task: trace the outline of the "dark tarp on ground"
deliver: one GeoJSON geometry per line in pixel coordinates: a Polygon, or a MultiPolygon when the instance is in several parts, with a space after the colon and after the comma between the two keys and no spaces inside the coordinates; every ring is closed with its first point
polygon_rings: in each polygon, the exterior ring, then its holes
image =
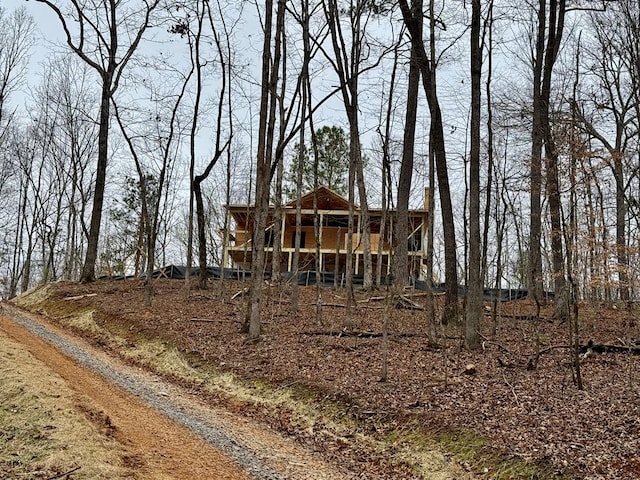
{"type": "MultiPolygon", "coordinates": [[[[483,291],[483,300],[488,302],[495,300],[503,302],[511,301],[526,298],[528,295],[528,290],[524,289],[505,289],[485,288],[483,291]]],[[[442,293],[446,292],[444,283],[433,284],[433,289],[434,293],[442,293]]],[[[417,280],[415,287],[419,290],[426,290],[426,282],[417,280]]],[[[462,285],[458,285],[458,296],[464,297],[466,293],[466,286],[462,285]]],[[[547,292],[545,296],[549,295],[547,292]]]]}
{"type": "MultiPolygon", "coordinates": [[[[173,265],[169,265],[154,271],[152,277],[157,278],[182,279],[186,279],[186,266],[173,265]]],[[[243,271],[243,270],[227,268],[228,269],[224,269],[224,278],[228,280],[240,280],[249,279],[251,275],[251,271],[243,271]]],[[[221,268],[217,267],[207,267],[207,273],[210,278],[218,279],[221,278],[221,268]]],[[[192,267],[189,272],[190,274],[190,278],[195,278],[199,276],[200,272],[200,267],[192,267]]],[[[146,278],[146,273],[140,275],[141,280],[142,279],[146,278]]]]}
{"type": "MultiPolygon", "coordinates": [[[[319,280],[323,286],[332,286],[336,284],[341,287],[347,286],[344,274],[339,275],[336,283],[335,273],[331,272],[301,271],[297,275],[297,284],[301,286],[315,285],[319,280]]],[[[505,289],[485,288],[483,296],[484,301],[496,301],[507,302],[528,297],[528,291],[524,289],[505,289]]],[[[168,265],[153,272],[153,278],[185,279],[186,267],[177,265],[168,265]]],[[[224,268],[224,280],[249,280],[252,272],[235,268],[224,268]]],[[[220,267],[207,267],[209,278],[220,279],[223,271],[220,267]]],[[[418,290],[426,291],[427,287],[426,281],[411,279],[411,284],[418,290]]],[[[364,281],[363,275],[353,275],[353,286],[362,286],[364,281]]],[[[295,272],[285,272],[280,275],[284,281],[291,282],[295,276],[295,272]]],[[[433,293],[442,293],[446,290],[443,282],[432,286],[433,293]]],[[[130,275],[126,276],[120,275],[109,277],[101,277],[101,279],[122,280],[135,278],[130,275]]],[[[200,270],[198,266],[190,269],[190,277],[195,278],[199,276],[200,270]]],[[[458,293],[461,297],[465,295],[465,286],[461,285],[458,289],[458,293]]],[[[552,297],[553,293],[545,291],[545,297],[552,297]]],[[[269,279],[271,274],[265,271],[264,278],[269,279]]],[[[146,274],[139,275],[141,279],[146,278],[146,274]]],[[[382,281],[387,284],[386,280],[382,281]]]]}

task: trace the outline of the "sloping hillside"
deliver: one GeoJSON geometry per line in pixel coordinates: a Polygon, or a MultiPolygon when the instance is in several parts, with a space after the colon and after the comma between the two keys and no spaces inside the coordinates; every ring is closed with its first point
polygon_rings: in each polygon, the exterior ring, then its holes
{"type": "MultiPolygon", "coordinates": [[[[458,326],[441,327],[439,346],[427,346],[425,313],[419,310],[394,309],[390,320],[387,382],[379,382],[383,359],[383,293],[360,294],[352,331],[344,331],[343,291],[321,289],[322,324],[315,318],[316,288],[302,288],[300,312],[291,313],[288,285],[269,285],[263,313],[263,338],[258,344],[246,344],[240,329],[245,314],[244,284],[230,281],[213,283],[208,291],[193,291],[185,301],[182,281],[159,280],[152,308],[144,308],[142,284],[132,281],[50,285],[17,301],[26,308],[42,312],[134,362],[140,362],[193,387],[202,396],[267,423],[321,452],[329,459],[356,472],[367,472],[367,478],[418,478],[421,471],[430,479],[434,471],[442,471],[442,478],[451,478],[455,465],[482,478],[546,478],[561,474],[578,478],[630,478],[640,475],[640,463],[635,456],[640,446],[637,357],[630,350],[590,354],[581,364],[586,390],[576,390],[569,361],[568,327],[547,321],[544,307],[541,320],[532,317],[534,309],[526,300],[502,303],[495,323],[488,315],[483,322],[484,348],[476,353],[462,350],[458,326]],[[218,384],[204,389],[198,370],[216,371],[218,384]],[[182,367],[167,367],[167,356],[179,353],[182,367]]],[[[581,341],[623,346],[639,337],[636,310],[580,305],[581,341]]],[[[413,303],[423,304],[426,297],[406,292],[413,303]]]]}

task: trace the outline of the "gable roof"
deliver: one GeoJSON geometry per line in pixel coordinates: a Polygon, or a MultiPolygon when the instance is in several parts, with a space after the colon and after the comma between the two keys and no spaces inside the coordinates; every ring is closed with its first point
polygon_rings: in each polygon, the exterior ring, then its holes
{"type": "MultiPolygon", "coordinates": [[[[314,196],[316,196],[318,209],[323,210],[348,210],[349,206],[349,201],[339,194],[325,186],[320,186],[317,190],[309,192],[301,197],[301,209],[313,209],[314,196]]],[[[296,199],[286,204],[286,208],[296,208],[296,199]]]]}

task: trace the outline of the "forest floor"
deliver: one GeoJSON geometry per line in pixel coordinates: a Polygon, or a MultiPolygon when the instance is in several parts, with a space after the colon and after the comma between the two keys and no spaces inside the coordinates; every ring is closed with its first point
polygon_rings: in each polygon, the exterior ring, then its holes
{"type": "MultiPolygon", "coordinates": [[[[499,315],[493,321],[489,305],[482,325],[483,347],[471,353],[463,348],[459,325],[439,326],[439,346],[429,346],[426,336],[426,314],[420,310],[393,309],[389,324],[388,377],[382,383],[383,349],[384,292],[359,292],[351,330],[345,330],[344,290],[321,288],[322,322],[316,321],[317,288],[301,287],[299,312],[291,313],[289,285],[266,285],[261,342],[249,345],[240,331],[246,311],[246,297],[239,293],[248,285],[233,281],[212,281],[209,290],[192,290],[185,301],[183,281],[158,280],[152,307],[144,306],[144,287],[136,281],[102,281],[87,285],[60,283],[47,286],[45,295],[32,294],[18,303],[82,334],[104,349],[115,351],[136,344],[143,338],[159,340],[161,346],[143,364],[158,371],[149,360],[175,347],[193,368],[211,369],[245,384],[245,391],[230,387],[205,388],[202,379],[169,369],[161,373],[195,392],[202,398],[283,432],[361,478],[457,478],[452,474],[433,477],[435,452],[441,452],[439,462],[456,464],[462,472],[482,478],[536,478],[625,479],[640,478],[640,359],[632,347],[640,337],[640,308],[579,304],[580,343],[606,344],[624,348],[590,355],[580,363],[584,389],[578,390],[570,357],[568,325],[551,321],[551,305],[543,305],[539,319],[535,317],[535,307],[528,299],[499,303],[499,315]],[[70,322],[80,312],[90,312],[90,321],[70,322]],[[119,334],[119,342],[110,341],[101,332],[106,330],[119,334]],[[255,400],[261,395],[271,395],[272,401],[255,400]],[[272,400],[277,393],[288,400],[272,400]]],[[[413,302],[424,306],[426,298],[421,292],[405,292],[413,302]]],[[[129,347],[128,360],[135,363],[143,358],[129,347]]]]}

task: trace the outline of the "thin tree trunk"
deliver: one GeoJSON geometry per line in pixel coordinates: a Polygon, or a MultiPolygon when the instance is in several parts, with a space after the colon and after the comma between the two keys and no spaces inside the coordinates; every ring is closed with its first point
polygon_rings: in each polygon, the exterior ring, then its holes
{"type": "MultiPolygon", "coordinates": [[[[301,203],[303,176],[303,170],[302,166],[304,161],[305,129],[303,124],[299,134],[298,164],[299,166],[296,178],[296,224],[294,236],[294,250],[292,262],[292,272],[291,307],[292,313],[297,313],[299,309],[299,299],[298,268],[300,257],[301,227],[302,218],[301,211],[301,203]]],[[[305,115],[308,101],[307,96],[309,90],[308,79],[308,58],[309,51],[308,30],[309,26],[308,19],[308,2],[304,0],[303,3],[302,21],[303,25],[304,58],[303,69],[301,74],[303,83],[301,106],[303,119],[305,115]]]]}
{"type": "MultiPolygon", "coordinates": [[[[383,252],[385,249],[385,244],[392,245],[394,241],[387,241],[388,232],[387,231],[388,216],[391,194],[391,184],[390,175],[391,163],[389,149],[391,138],[391,121],[393,110],[393,102],[398,65],[399,49],[399,41],[394,48],[394,61],[389,88],[387,106],[384,123],[385,127],[384,135],[380,132],[382,144],[382,165],[381,170],[382,180],[381,195],[382,211],[380,225],[378,248],[377,254],[378,258],[376,269],[376,284],[380,289],[382,285],[383,252]]],[[[387,266],[391,261],[390,252],[387,256],[387,266]]]]}
{"type": "Polygon", "coordinates": [[[488,270],[488,258],[489,228],[491,215],[494,168],[494,146],[493,123],[492,92],[491,93],[492,79],[493,57],[493,0],[490,0],[488,8],[488,17],[486,21],[486,26],[488,35],[487,70],[487,77],[485,86],[485,90],[487,110],[487,119],[486,123],[487,131],[487,179],[485,201],[484,222],[483,224],[484,228],[482,238],[481,274],[482,282],[488,284],[489,280],[487,272],[488,270]]]}
{"type": "Polygon", "coordinates": [[[282,245],[281,238],[282,240],[283,221],[282,186],[284,174],[284,159],[281,157],[277,159],[274,200],[273,231],[274,243],[273,243],[271,267],[271,282],[280,282],[281,278],[281,266],[282,245]]]}

